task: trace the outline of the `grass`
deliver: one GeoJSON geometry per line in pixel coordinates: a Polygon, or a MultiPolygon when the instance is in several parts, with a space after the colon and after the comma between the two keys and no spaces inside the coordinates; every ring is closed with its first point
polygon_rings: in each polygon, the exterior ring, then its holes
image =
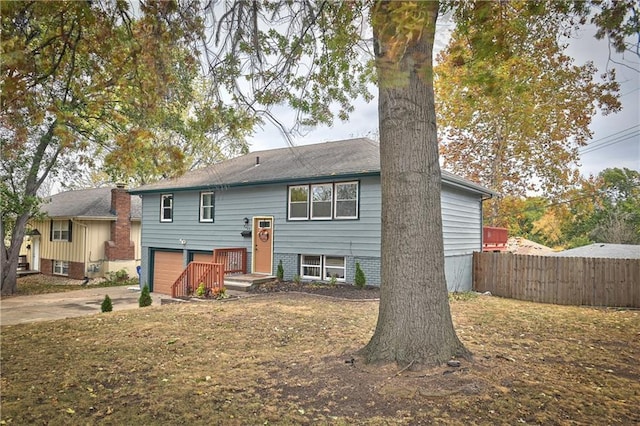
{"type": "Polygon", "coordinates": [[[14,296],[21,296],[74,291],[83,288],[114,287],[115,286],[138,286],[139,282],[137,278],[133,279],[119,281],[113,280],[91,280],[87,287],[81,286],[82,280],[70,280],[63,277],[56,276],[39,275],[31,275],[18,278],[17,291],[14,296]]]}
{"type": "Polygon", "coordinates": [[[632,424],[640,422],[640,312],[545,305],[484,296],[451,300],[452,312],[459,337],[474,354],[473,362],[463,362],[460,368],[439,367],[421,371],[402,371],[394,365],[363,365],[355,355],[355,364],[345,363],[370,339],[377,317],[378,302],[335,301],[308,295],[279,293],[231,301],[167,305],[56,321],[1,327],[1,423],[6,424],[270,424],[414,424],[437,423],[464,424],[632,424]]]}

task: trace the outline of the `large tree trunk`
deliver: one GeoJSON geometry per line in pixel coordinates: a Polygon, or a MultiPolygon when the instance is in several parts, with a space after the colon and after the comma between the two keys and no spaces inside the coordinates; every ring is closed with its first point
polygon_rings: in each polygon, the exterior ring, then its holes
{"type": "Polygon", "coordinates": [[[40,138],[31,158],[23,188],[13,188],[14,195],[18,197],[16,211],[2,212],[2,223],[0,227],[0,233],[4,239],[8,230],[5,222],[10,216],[15,215],[15,222],[11,228],[10,247],[6,247],[4,241],[1,249],[0,294],[8,296],[17,292],[17,268],[21,246],[26,232],[26,227],[29,220],[38,210],[37,192],[40,187],[49,174],[62,150],[62,146],[58,146],[49,160],[45,160],[45,153],[51,146],[54,140],[54,135],[58,120],[54,120],[49,125],[47,130],[40,138]]]}
{"type": "Polygon", "coordinates": [[[382,197],[381,294],[378,320],[374,335],[362,352],[368,362],[394,362],[404,366],[411,364],[412,368],[441,364],[455,356],[470,356],[455,334],[450,311],[444,269],[444,255],[441,212],[441,177],[438,154],[432,68],[432,55],[438,6],[437,2],[424,2],[421,7],[427,10],[428,16],[423,30],[406,44],[406,49],[394,60],[390,52],[399,46],[388,38],[399,33],[398,28],[377,27],[378,23],[393,21],[388,15],[402,2],[383,2],[375,8],[373,17],[379,82],[380,152],[382,197]]]}
{"type": "MultiPolygon", "coordinates": [[[[25,234],[26,227],[30,214],[23,214],[18,216],[15,225],[12,230],[10,247],[8,249],[3,242],[1,252],[0,291],[1,296],[10,295],[17,293],[17,269],[21,245],[25,234]]],[[[1,235],[4,236],[5,224],[2,223],[1,235]]]]}

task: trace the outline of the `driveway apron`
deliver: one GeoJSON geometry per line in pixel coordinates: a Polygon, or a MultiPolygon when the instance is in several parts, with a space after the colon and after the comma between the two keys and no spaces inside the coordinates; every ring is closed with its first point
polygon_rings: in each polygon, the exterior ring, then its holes
{"type": "MultiPolygon", "coordinates": [[[[88,288],[75,291],[37,295],[7,297],[0,300],[0,326],[52,320],[89,315],[101,312],[101,306],[106,294],[112,299],[113,311],[116,311],[139,308],[138,301],[140,294],[139,288],[134,287],[121,286],[117,287],[88,288]]],[[[161,302],[161,296],[152,293],[153,306],[159,306],[161,302]]]]}

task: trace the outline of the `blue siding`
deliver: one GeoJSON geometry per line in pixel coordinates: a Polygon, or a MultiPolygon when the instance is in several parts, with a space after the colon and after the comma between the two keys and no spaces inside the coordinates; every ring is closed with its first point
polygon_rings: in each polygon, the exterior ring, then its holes
{"type": "Polygon", "coordinates": [[[468,254],[466,255],[461,255],[445,256],[445,273],[447,284],[447,288],[449,292],[459,292],[470,291],[472,288],[472,254],[468,254]]]}
{"type": "Polygon", "coordinates": [[[468,193],[456,188],[443,185],[441,200],[441,205],[443,221],[443,238],[444,242],[445,256],[450,256],[466,254],[481,250],[482,222],[481,197],[477,194],[468,193]]]}
{"type": "MultiPolygon", "coordinates": [[[[274,273],[278,262],[282,259],[285,264],[285,278],[290,279],[299,272],[299,254],[335,255],[346,257],[346,280],[352,283],[355,271],[355,261],[360,261],[370,284],[379,284],[380,231],[380,216],[381,196],[378,177],[364,177],[360,180],[359,209],[359,220],[303,221],[287,221],[287,186],[283,184],[226,188],[215,191],[214,223],[199,223],[199,191],[173,192],[173,222],[160,222],[160,194],[144,194],[142,220],[142,283],[147,282],[150,250],[155,248],[180,249],[187,251],[208,251],[222,247],[245,247],[251,254],[251,238],[241,237],[240,232],[245,230],[243,218],[257,216],[274,216],[274,273]],[[180,240],[186,240],[186,245],[182,245],[180,240]]],[[[450,290],[470,289],[471,271],[467,256],[481,248],[481,196],[443,184],[442,202],[444,243],[448,286],[450,290]]]]}

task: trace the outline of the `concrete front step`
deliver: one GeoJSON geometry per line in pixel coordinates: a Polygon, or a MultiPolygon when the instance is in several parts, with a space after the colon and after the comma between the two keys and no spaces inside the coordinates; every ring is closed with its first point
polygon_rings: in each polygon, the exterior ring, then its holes
{"type": "Polygon", "coordinates": [[[243,291],[248,291],[253,285],[273,280],[276,277],[274,276],[262,274],[240,274],[238,275],[232,275],[225,277],[224,284],[226,288],[230,290],[243,291]]]}

